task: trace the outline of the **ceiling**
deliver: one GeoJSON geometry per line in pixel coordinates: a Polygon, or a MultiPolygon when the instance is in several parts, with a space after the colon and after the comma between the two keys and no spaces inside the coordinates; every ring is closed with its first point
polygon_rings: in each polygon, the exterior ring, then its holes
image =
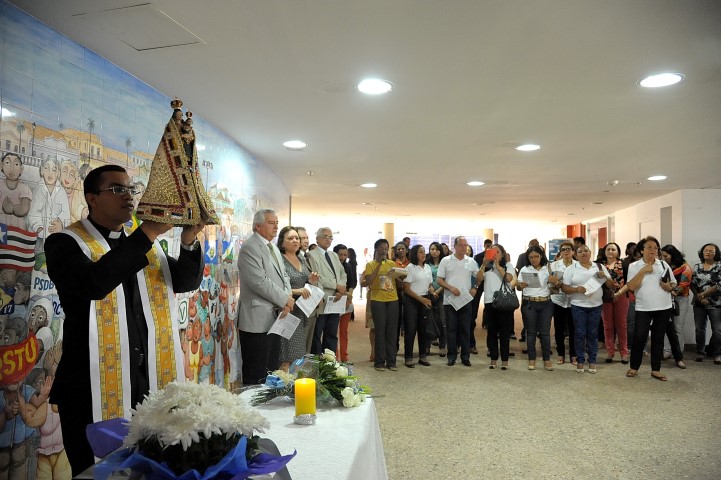
{"type": "Polygon", "coordinates": [[[12,0],[15,5],[170,96],[179,96],[193,111],[221,128],[277,173],[291,192],[294,216],[303,214],[376,216],[388,222],[408,215],[435,218],[545,220],[568,224],[598,217],[680,188],[721,188],[721,2],[717,0],[543,0],[212,0],[154,0],[142,25],[131,16],[100,22],[100,12],[137,5],[139,0],[12,0]],[[637,84],[645,75],[664,71],[682,72],[686,79],[676,86],[646,90],[637,84]],[[356,83],[367,76],[391,80],[395,89],[385,96],[367,96],[355,91],[356,83]],[[288,151],[280,143],[297,137],[309,143],[304,151],[288,151]],[[543,145],[537,152],[520,153],[512,147],[529,142],[543,145]],[[187,30],[160,25],[158,9],[187,30]],[[173,41],[173,32],[187,45],[153,48],[173,41]],[[667,174],[667,181],[649,182],[648,175],[667,174]],[[469,180],[485,181],[484,187],[467,187],[469,180]],[[379,184],[374,190],[358,187],[365,181],[379,184]]]}

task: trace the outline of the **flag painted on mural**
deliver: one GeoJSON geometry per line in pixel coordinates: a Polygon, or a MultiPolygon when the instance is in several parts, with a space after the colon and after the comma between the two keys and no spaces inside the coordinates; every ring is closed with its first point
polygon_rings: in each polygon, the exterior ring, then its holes
{"type": "Polygon", "coordinates": [[[32,271],[35,264],[35,246],[37,238],[37,234],[20,228],[0,223],[0,268],[13,269],[23,271],[32,271]]]}

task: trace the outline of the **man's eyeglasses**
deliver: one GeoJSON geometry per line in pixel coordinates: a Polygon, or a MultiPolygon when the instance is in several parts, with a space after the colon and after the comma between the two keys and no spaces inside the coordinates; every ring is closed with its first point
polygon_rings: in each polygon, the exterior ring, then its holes
{"type": "Polygon", "coordinates": [[[115,185],[117,186],[113,186],[103,189],[102,189],[97,192],[98,194],[105,191],[112,191],[113,194],[120,196],[127,194],[134,195],[140,194],[143,191],[141,187],[136,185],[129,187],[119,186],[115,185]]]}
{"type": "Polygon", "coordinates": [[[329,240],[333,240],[334,237],[331,235],[321,235],[321,239],[322,238],[329,240]]]}

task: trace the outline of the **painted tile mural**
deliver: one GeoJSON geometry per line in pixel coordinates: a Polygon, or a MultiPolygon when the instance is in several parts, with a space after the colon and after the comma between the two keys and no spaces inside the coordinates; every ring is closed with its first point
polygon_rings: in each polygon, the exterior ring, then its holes
{"type": "MultiPolygon", "coordinates": [[[[0,153],[2,160],[0,179],[0,303],[0,413],[33,403],[48,377],[52,377],[62,351],[63,311],[45,266],[43,247],[46,237],[88,214],[81,187],[88,170],[107,163],[124,166],[135,183],[147,184],[151,163],[164,127],[171,115],[170,99],[99,56],[54,31],[9,4],[0,1],[0,153]]],[[[204,354],[209,360],[198,373],[199,381],[229,386],[238,378],[238,343],[235,328],[239,282],[235,256],[243,240],[251,233],[252,212],[261,207],[277,208],[280,218],[288,218],[288,192],[277,182],[277,177],[213,125],[193,115],[202,177],[223,224],[206,228],[203,235],[206,266],[200,290],[178,296],[181,321],[181,340],[194,341],[185,331],[199,331],[204,354]]],[[[46,421],[37,425],[19,413],[0,427],[0,478],[70,478],[59,468],[45,468],[49,465],[62,465],[63,452],[55,407],[42,403],[36,410],[47,409],[46,421]]],[[[174,257],[179,252],[179,228],[163,237],[160,244],[174,257]]]]}

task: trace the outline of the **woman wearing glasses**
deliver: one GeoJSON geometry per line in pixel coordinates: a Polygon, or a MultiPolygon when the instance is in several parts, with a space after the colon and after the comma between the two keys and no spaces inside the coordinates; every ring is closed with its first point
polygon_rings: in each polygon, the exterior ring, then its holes
{"type": "Polygon", "coordinates": [[[610,287],[613,283],[605,266],[597,264],[591,261],[591,250],[585,245],[579,245],[576,250],[577,263],[566,269],[564,273],[562,288],[563,292],[569,295],[575,330],[575,344],[577,356],[577,372],[583,374],[586,358],[589,364],[588,373],[596,374],[598,345],[598,329],[602,306],[602,290],[601,285],[605,282],[610,287]]]}
{"type": "Polygon", "coordinates": [[[575,331],[569,296],[563,292],[560,288],[565,270],[576,262],[573,258],[573,244],[567,241],[560,244],[560,258],[551,264],[551,270],[554,274],[549,277],[549,281],[552,285],[551,290],[551,300],[554,306],[553,314],[554,320],[555,339],[558,353],[558,359],[556,363],[560,365],[565,363],[565,337],[568,336],[569,340],[569,361],[574,365],[576,364],[575,331]]]}
{"type": "Polygon", "coordinates": [[[712,243],[707,243],[698,252],[701,262],[694,266],[691,289],[694,294],[694,313],[697,355],[696,361],[701,362],[706,354],[706,329],[707,321],[710,321],[712,330],[711,345],[712,350],[710,354],[714,356],[714,364],[721,365],[721,254],[717,245],[712,243]]]}
{"type": "Polygon", "coordinates": [[[626,377],[636,377],[643,358],[643,351],[649,331],[651,329],[651,353],[652,377],[661,381],[666,381],[667,377],[660,372],[663,353],[663,341],[667,326],[672,314],[672,297],[671,292],[676,286],[676,281],[669,266],[658,258],[660,246],[656,238],[649,236],[639,241],[637,247],[642,255],[641,259],[631,264],[628,269],[628,283],[618,291],[623,295],[628,288],[636,293],[636,313],[634,339],[631,351],[631,364],[626,377]]]}

